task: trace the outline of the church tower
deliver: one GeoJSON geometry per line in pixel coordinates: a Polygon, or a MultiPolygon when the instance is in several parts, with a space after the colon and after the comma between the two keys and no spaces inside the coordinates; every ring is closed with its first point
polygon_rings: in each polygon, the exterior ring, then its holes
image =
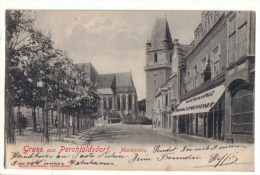
{"type": "Polygon", "coordinates": [[[150,118],[152,118],[152,112],[154,104],[154,99],[155,91],[170,77],[172,69],[173,49],[174,45],[173,44],[171,35],[167,20],[166,18],[160,18],[162,19],[157,19],[152,33],[150,41],[148,40],[146,44],[146,65],[144,69],[146,73],[146,115],[150,118]]]}

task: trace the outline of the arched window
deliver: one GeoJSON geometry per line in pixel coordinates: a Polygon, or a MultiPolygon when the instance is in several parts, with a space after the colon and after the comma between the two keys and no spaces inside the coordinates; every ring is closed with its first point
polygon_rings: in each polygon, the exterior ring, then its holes
{"type": "Polygon", "coordinates": [[[129,110],[132,110],[132,95],[130,93],[128,97],[129,105],[129,110]]]}
{"type": "Polygon", "coordinates": [[[103,101],[104,109],[107,109],[107,105],[106,98],[104,98],[103,101]]]}
{"type": "Polygon", "coordinates": [[[123,95],[123,110],[127,109],[126,108],[126,97],[127,96],[123,95]]]}
{"type": "Polygon", "coordinates": [[[109,97],[109,109],[112,109],[112,97],[109,97]]]}
{"type": "Polygon", "coordinates": [[[246,89],[247,88],[242,88],[236,92],[235,93],[232,98],[231,109],[232,124],[232,128],[231,128],[233,133],[245,133],[249,134],[250,132],[252,135],[254,128],[254,99],[252,90],[246,89]]]}
{"type": "Polygon", "coordinates": [[[120,98],[121,97],[117,96],[117,105],[119,111],[120,109],[120,98]]]}
{"type": "Polygon", "coordinates": [[[170,63],[172,63],[172,54],[170,54],[170,63]]]}
{"type": "Polygon", "coordinates": [[[154,53],[154,63],[157,63],[158,59],[157,61],[157,53],[154,53]]]}

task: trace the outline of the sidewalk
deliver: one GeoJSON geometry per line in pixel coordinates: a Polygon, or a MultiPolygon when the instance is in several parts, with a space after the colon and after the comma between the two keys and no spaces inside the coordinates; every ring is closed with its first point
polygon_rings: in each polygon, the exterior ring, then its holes
{"type": "MultiPolygon", "coordinates": [[[[82,132],[77,133],[74,135],[72,135],[72,129],[70,129],[70,135],[69,137],[62,133],[61,137],[61,141],[58,140],[57,129],[54,129],[50,131],[51,144],[60,144],[64,143],[71,144],[82,144],[81,139],[82,137],[95,128],[95,126],[90,128],[80,131],[82,132]]],[[[22,135],[16,135],[16,143],[30,143],[41,144],[41,140],[43,136],[43,132],[35,132],[31,129],[28,129],[24,130],[22,135]]]]}
{"type": "Polygon", "coordinates": [[[224,144],[227,143],[221,140],[215,140],[211,138],[207,138],[199,136],[183,134],[179,134],[173,133],[169,130],[167,129],[155,128],[157,129],[152,129],[154,130],[161,133],[161,134],[166,135],[171,137],[175,137],[184,141],[194,142],[202,144],[224,144]]]}

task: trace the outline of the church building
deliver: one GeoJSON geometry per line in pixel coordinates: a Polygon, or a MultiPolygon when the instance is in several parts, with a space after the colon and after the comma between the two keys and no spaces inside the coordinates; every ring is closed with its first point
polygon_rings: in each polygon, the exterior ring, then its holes
{"type": "Polygon", "coordinates": [[[126,72],[106,74],[99,74],[96,70],[91,63],[81,63],[76,66],[82,67],[87,74],[87,79],[97,85],[97,88],[100,95],[101,96],[100,111],[103,120],[107,123],[119,122],[121,117],[122,118],[127,115],[131,115],[131,116],[135,117],[137,112],[137,96],[136,89],[134,85],[131,72],[126,72]]]}

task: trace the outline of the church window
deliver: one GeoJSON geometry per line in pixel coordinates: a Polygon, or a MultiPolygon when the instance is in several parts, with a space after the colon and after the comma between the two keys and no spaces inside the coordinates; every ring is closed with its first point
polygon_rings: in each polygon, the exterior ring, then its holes
{"type": "Polygon", "coordinates": [[[109,97],[109,109],[112,109],[112,97],[109,97]]]}
{"type": "Polygon", "coordinates": [[[157,84],[157,80],[155,80],[154,82],[155,86],[157,84]]]}
{"type": "Polygon", "coordinates": [[[130,93],[128,97],[129,105],[129,110],[133,109],[132,108],[132,95],[130,93]]]}
{"type": "Polygon", "coordinates": [[[126,97],[127,96],[123,95],[123,110],[127,109],[126,108],[126,97]]]}
{"type": "Polygon", "coordinates": [[[107,105],[106,98],[104,98],[103,101],[104,109],[107,109],[107,105]]]}
{"type": "Polygon", "coordinates": [[[157,63],[158,59],[157,58],[157,53],[154,53],[154,63],[157,63]]]}
{"type": "Polygon", "coordinates": [[[117,100],[117,105],[119,111],[120,109],[120,97],[118,95],[117,100]]]}

